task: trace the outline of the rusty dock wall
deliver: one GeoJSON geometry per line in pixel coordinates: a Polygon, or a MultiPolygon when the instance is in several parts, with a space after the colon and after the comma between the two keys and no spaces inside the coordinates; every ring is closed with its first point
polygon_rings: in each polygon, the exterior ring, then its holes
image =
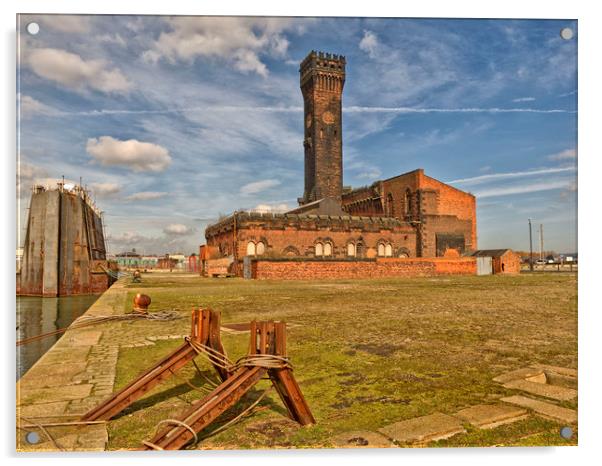
{"type": "Polygon", "coordinates": [[[107,265],[104,234],[101,215],[90,202],[86,192],[81,190],[46,189],[39,187],[34,189],[31,199],[21,269],[17,276],[17,294],[50,297],[97,293],[105,291],[110,285],[110,277],[104,272],[107,265]]]}

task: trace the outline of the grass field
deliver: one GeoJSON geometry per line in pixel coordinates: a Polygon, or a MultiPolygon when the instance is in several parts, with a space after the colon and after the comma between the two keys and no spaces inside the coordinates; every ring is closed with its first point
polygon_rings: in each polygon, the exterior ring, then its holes
{"type": "MultiPolygon", "coordinates": [[[[436,412],[451,414],[466,407],[482,403],[494,403],[501,397],[517,393],[491,381],[497,374],[538,363],[577,368],[577,279],[575,274],[526,274],[518,276],[484,276],[365,280],[307,281],[255,281],[236,279],[213,279],[167,274],[143,274],[143,283],[130,285],[129,304],[137,291],[149,294],[153,300],[150,310],[171,309],[181,311],[183,319],[168,323],[136,322],[136,334],[149,336],[188,333],[190,310],[195,306],[211,307],[222,312],[222,323],[241,323],[256,319],[284,320],[289,324],[287,342],[295,373],[318,424],[302,428],[289,420],[277,394],[273,390],[259,405],[260,409],[222,432],[199,443],[198,448],[303,448],[332,447],[332,437],[351,431],[374,431],[390,423],[436,412]]],[[[189,386],[210,386],[189,365],[109,423],[109,449],[136,448],[143,439],[150,439],[159,420],[175,417],[202,393],[189,386]]],[[[567,441],[558,436],[559,423],[532,416],[525,420],[490,430],[478,430],[465,425],[467,432],[428,446],[557,445],[576,444],[576,436],[567,441]]],[[[116,389],[183,342],[179,339],[144,347],[120,349],[116,389]]],[[[242,356],[248,348],[248,334],[222,334],[222,340],[231,360],[242,356]]],[[[262,382],[241,404],[223,415],[205,434],[233,417],[262,393],[268,382],[262,382]]],[[[215,379],[208,363],[198,357],[203,373],[215,379]]],[[[563,402],[565,407],[576,408],[576,402],[563,402]]]]}

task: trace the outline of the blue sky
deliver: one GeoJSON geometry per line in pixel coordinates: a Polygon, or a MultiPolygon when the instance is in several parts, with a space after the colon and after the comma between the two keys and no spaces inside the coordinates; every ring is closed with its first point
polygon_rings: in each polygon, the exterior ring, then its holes
{"type": "Polygon", "coordinates": [[[27,16],[20,16],[18,93],[21,212],[28,206],[28,186],[36,180],[65,177],[89,185],[104,213],[111,253],[135,247],[144,253],[195,252],[204,239],[204,226],[237,209],[281,210],[294,207],[303,190],[302,104],[297,65],[312,48],[344,55],[347,59],[347,77],[343,99],[344,184],[356,187],[422,167],[427,174],[477,195],[478,247],[528,249],[527,218],[532,218],[534,226],[544,223],[545,248],[567,253],[576,250],[577,24],[568,20],[478,20],[322,18],[215,18],[135,16],[27,16]],[[40,23],[40,33],[31,37],[24,28],[32,21],[40,23]],[[558,34],[563,27],[572,27],[576,37],[566,41],[558,34]]]}

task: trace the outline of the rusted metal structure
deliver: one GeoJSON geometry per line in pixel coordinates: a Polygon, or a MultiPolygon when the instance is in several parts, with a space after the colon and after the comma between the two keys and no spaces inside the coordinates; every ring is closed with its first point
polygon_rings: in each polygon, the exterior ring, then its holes
{"type": "MultiPolygon", "coordinates": [[[[187,341],[158,363],[140,375],[129,384],[83,416],[82,421],[109,420],[143,396],[162,381],[170,377],[197,356],[195,349],[187,341]]],[[[189,339],[195,342],[210,347],[223,355],[224,351],[220,337],[220,313],[207,309],[197,309],[192,311],[192,318],[191,333],[189,339]]],[[[215,366],[221,379],[225,381],[228,375],[223,368],[215,366]]]]}
{"type": "Polygon", "coordinates": [[[315,420],[307,403],[293,375],[291,367],[286,358],[286,324],[282,322],[264,321],[260,322],[252,321],[250,328],[250,346],[248,355],[240,366],[220,385],[209,394],[196,402],[178,418],[169,422],[169,426],[161,430],[149,441],[143,442],[143,450],[177,450],[182,448],[195,438],[197,433],[209,426],[223,413],[234,405],[267,374],[287,409],[291,418],[303,425],[314,424],[315,420]]]}
{"type": "Polygon", "coordinates": [[[52,297],[105,292],[112,282],[112,278],[106,273],[107,266],[105,241],[101,213],[94,205],[87,190],[82,187],[59,182],[56,187],[51,188],[40,185],[33,187],[31,196],[27,228],[23,249],[21,268],[17,276],[17,294],[24,295],[52,297]]]}
{"type": "Polygon", "coordinates": [[[208,426],[223,413],[234,405],[258,382],[267,375],[287,408],[290,417],[302,425],[313,424],[315,420],[295,378],[286,354],[286,326],[285,322],[261,321],[252,321],[250,325],[250,343],[248,355],[233,364],[226,356],[220,337],[220,313],[209,309],[197,309],[192,312],[191,334],[183,345],[139,376],[132,382],[82,417],[82,421],[109,420],[141,397],[162,381],[173,375],[186,364],[202,353],[206,355],[220,376],[222,383],[209,394],[196,402],[176,420],[170,420],[171,425],[158,432],[151,441],[144,441],[142,449],[155,450],[178,450],[196,438],[196,434],[208,426]]]}

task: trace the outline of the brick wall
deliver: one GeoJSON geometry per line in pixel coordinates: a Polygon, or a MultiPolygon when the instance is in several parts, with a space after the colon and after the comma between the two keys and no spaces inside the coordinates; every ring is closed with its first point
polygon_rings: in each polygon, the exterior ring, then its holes
{"type": "Polygon", "coordinates": [[[496,274],[516,274],[520,273],[521,263],[521,256],[512,251],[508,251],[498,258],[493,258],[493,272],[496,274]]]}
{"type": "MultiPolygon", "coordinates": [[[[337,217],[306,215],[258,214],[238,213],[236,217],[236,258],[239,260],[247,254],[247,246],[249,242],[262,242],[266,247],[264,255],[275,257],[292,255],[304,257],[313,257],[316,242],[331,243],[333,257],[345,258],[348,242],[363,243],[364,257],[376,257],[378,242],[391,243],[394,257],[403,252],[412,257],[416,257],[416,232],[410,225],[393,219],[342,216],[337,217]]],[[[232,254],[234,223],[231,216],[206,230],[207,244],[222,251],[222,255],[232,254]]]]}
{"type": "Polygon", "coordinates": [[[408,277],[446,275],[476,275],[476,259],[465,258],[439,258],[431,259],[409,258],[385,258],[358,260],[318,260],[314,259],[294,260],[259,259],[252,261],[252,277],[258,279],[338,279],[361,278],[408,277]]]}

